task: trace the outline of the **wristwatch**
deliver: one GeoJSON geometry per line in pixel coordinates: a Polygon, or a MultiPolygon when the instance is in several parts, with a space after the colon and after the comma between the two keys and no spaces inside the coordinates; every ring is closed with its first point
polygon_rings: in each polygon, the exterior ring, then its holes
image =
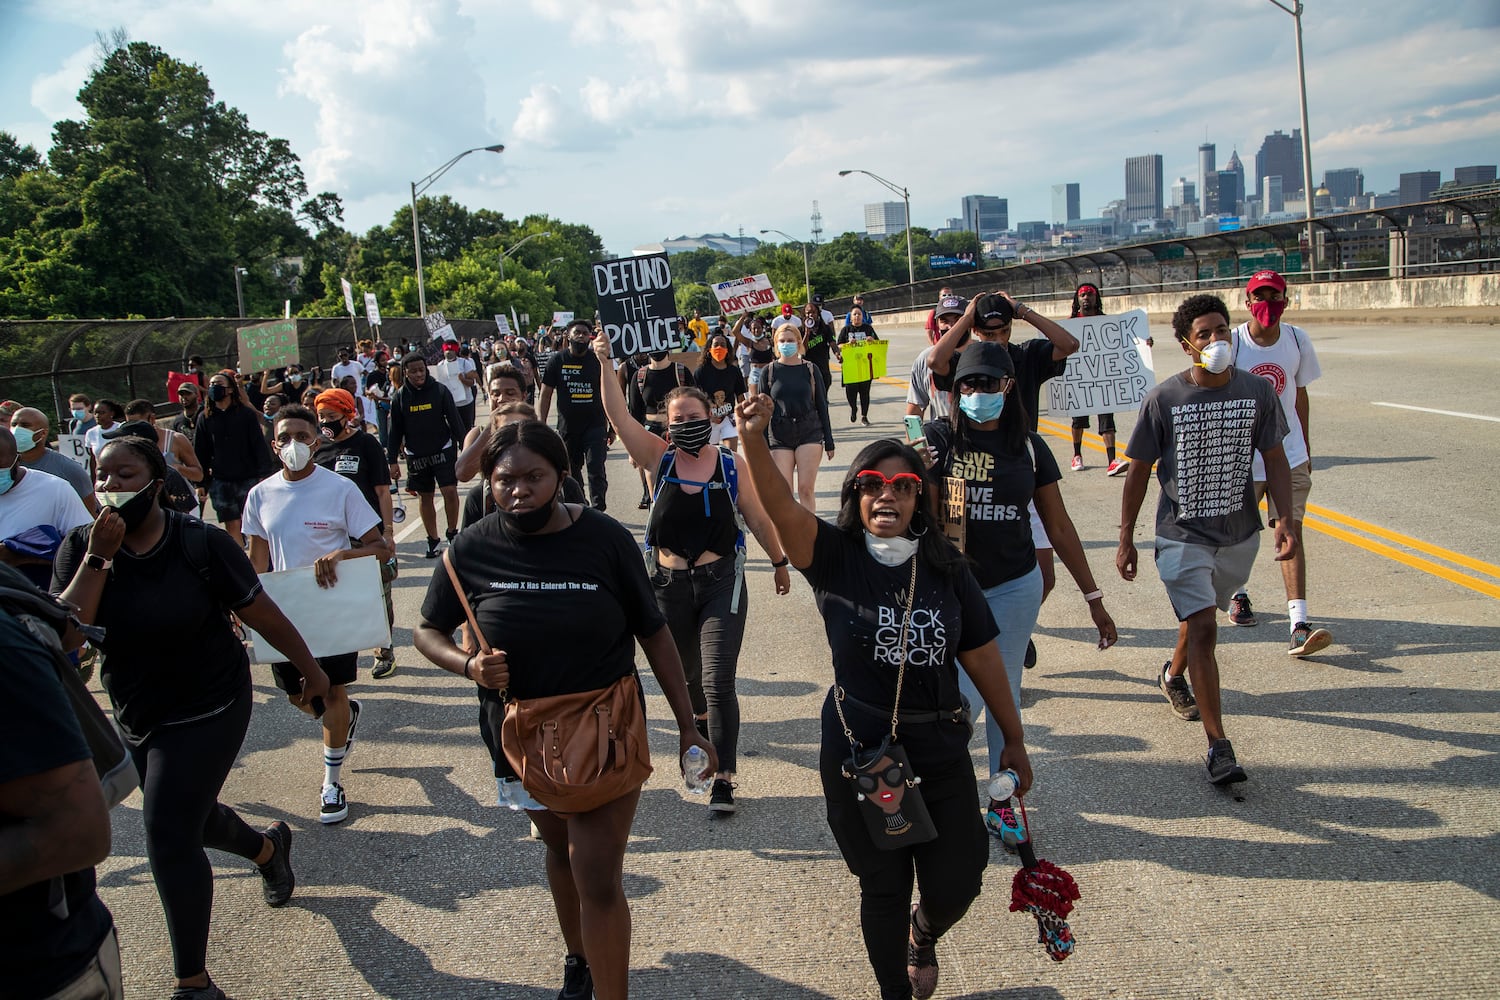
{"type": "Polygon", "coordinates": [[[84,560],[84,565],[91,569],[99,571],[107,571],[112,565],[113,561],[94,553],[88,553],[84,560]]]}

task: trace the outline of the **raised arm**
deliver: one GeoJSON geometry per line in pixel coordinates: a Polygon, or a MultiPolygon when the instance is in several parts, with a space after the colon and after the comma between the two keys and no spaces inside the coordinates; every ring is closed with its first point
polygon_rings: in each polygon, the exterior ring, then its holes
{"type": "Polygon", "coordinates": [[[933,347],[927,361],[928,371],[935,375],[948,375],[951,369],[951,360],[959,345],[969,333],[974,323],[976,304],[982,296],[976,294],[969,302],[964,314],[933,347]]]}
{"type": "Polygon", "coordinates": [[[739,485],[738,507],[746,525],[773,563],[773,572],[776,594],[788,594],[790,589],[789,561],[782,546],[776,529],[759,499],[752,476],[748,474],[739,455],[732,455],[739,485]]]}
{"type": "Polygon", "coordinates": [[[774,526],[784,553],[798,569],[805,568],[811,564],[817,529],[817,517],[797,502],[787,481],[774,464],[765,435],[773,409],[773,403],[764,393],[748,397],[736,407],[736,422],[740,432],[740,445],[757,498],[774,526]]]}
{"type": "Polygon", "coordinates": [[[1042,315],[1029,306],[1014,299],[1008,293],[1000,292],[1004,297],[1011,302],[1017,319],[1023,319],[1040,332],[1053,346],[1052,360],[1059,361],[1077,352],[1080,347],[1079,341],[1054,321],[1042,315]]]}
{"type": "MultiPolygon", "coordinates": [[[[623,393],[616,379],[601,377],[601,395],[605,412],[619,439],[623,442],[630,457],[641,469],[656,470],[667,447],[666,442],[650,432],[631,416],[623,393]]],[[[600,337],[595,339],[592,346],[600,362],[602,370],[608,372],[610,364],[608,338],[600,337]]]]}

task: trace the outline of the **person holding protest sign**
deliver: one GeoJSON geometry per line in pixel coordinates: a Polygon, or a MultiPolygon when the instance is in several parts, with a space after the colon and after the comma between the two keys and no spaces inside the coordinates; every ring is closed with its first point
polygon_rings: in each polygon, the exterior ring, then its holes
{"type": "Polygon", "coordinates": [[[80,620],[105,629],[101,677],[139,776],[147,855],[171,941],[176,989],[171,996],[185,1000],[224,1000],[205,970],[214,884],[206,846],[247,859],[259,866],[265,902],[274,908],[287,904],[296,883],[290,864],[291,828],[279,820],[258,833],[218,798],[248,729],[254,699],[247,654],[230,621],[230,612],[259,633],[292,662],[297,678],[294,701],[303,706],[327,694],[328,679],[294,627],[264,591],[247,556],[227,533],[164,507],[165,460],[153,441],[124,437],[106,442],[99,455],[99,491],[105,507],[98,519],[69,533],[60,547],[51,588],[77,607],[80,620]]]}
{"type": "Polygon", "coordinates": [[[802,359],[800,327],[794,322],[787,322],[776,330],[774,340],[778,357],[760,372],[759,392],[768,395],[774,407],[768,426],[770,447],[775,464],[806,509],[812,512],[816,507],[816,476],[823,455],[832,460],[835,451],[826,392],[821,373],[802,359]]]}
{"type": "MultiPolygon", "coordinates": [[[[313,566],[320,587],[337,586],[337,564],[343,560],[371,556],[385,562],[395,551],[387,544],[381,516],[367,503],[356,483],[313,462],[311,453],[323,440],[315,413],[298,404],[288,404],[277,414],[276,443],[283,470],[253,487],[245,505],[245,534],[250,540],[250,561],[261,573],[313,566]]],[[[360,703],[348,697],[346,687],[357,679],[357,651],[321,657],[318,663],[331,682],[321,707],[298,701],[300,683],[294,663],[274,663],[271,669],[278,685],[296,705],[322,721],[324,775],[320,790],[320,823],[340,823],[349,813],[340,770],[352,745],[360,714],[360,703]]]]}
{"type": "MultiPolygon", "coordinates": [[[[1061,474],[1049,448],[1037,433],[1027,430],[1025,409],[1009,402],[1015,386],[1015,366],[1009,352],[999,343],[971,343],[959,357],[954,375],[957,403],[949,419],[929,422],[924,429],[935,471],[943,482],[962,481],[964,493],[962,545],[1000,632],[997,641],[1015,705],[1021,705],[1022,663],[1042,602],[1042,582],[1027,513],[1033,503],[1060,557],[1081,590],[1099,634],[1099,649],[1108,649],[1119,636],[1090,570],[1083,547],[1057,486],[1061,474]]],[[[1025,825],[1010,801],[989,800],[985,825],[1011,850],[1028,837],[1025,825]]],[[[987,712],[986,729],[991,774],[998,772],[1005,739],[998,720],[987,712]]],[[[972,704],[979,693],[966,674],[959,679],[972,704]]]]}
{"type": "Polygon", "coordinates": [[[733,326],[730,334],[734,341],[746,353],[741,367],[747,381],[748,388],[751,393],[758,391],[759,375],[764,368],[776,358],[764,316],[741,313],[733,326]]]}
{"type": "Polygon", "coordinates": [[[576,319],[568,324],[565,333],[566,349],[553,354],[542,379],[543,387],[537,409],[544,424],[549,416],[554,393],[562,390],[558,395],[559,432],[567,446],[574,476],[582,481],[586,470],[588,490],[592,507],[601,512],[606,509],[607,479],[605,468],[608,444],[612,438],[600,395],[603,368],[589,346],[596,332],[588,320],[576,319]]]}
{"type": "Polygon", "coordinates": [[[713,422],[710,443],[734,449],[737,442],[737,433],[733,417],[734,406],[746,395],[748,389],[744,375],[738,367],[730,363],[730,338],[723,333],[715,333],[709,338],[707,351],[694,376],[695,382],[709,400],[710,418],[713,422]]]}
{"type": "MultiPolygon", "coordinates": [[[[845,365],[841,374],[851,411],[851,423],[860,418],[864,426],[871,426],[868,417],[873,379],[871,370],[863,364],[858,371],[852,370],[852,365],[845,365]]],[[[834,349],[842,365],[843,361],[842,347],[851,345],[858,346],[868,341],[879,339],[873,328],[868,322],[862,309],[857,306],[849,312],[849,320],[840,332],[834,349]]]]}
{"type": "MultiPolygon", "coordinates": [[[[748,603],[743,570],[745,554],[741,517],[773,562],[776,593],[785,595],[791,587],[787,564],[773,529],[734,453],[712,444],[711,403],[701,390],[691,386],[674,388],[666,394],[664,436],[638,424],[617,387],[606,379],[603,393],[605,410],[632,459],[640,468],[652,470],[653,500],[645,531],[649,574],[659,607],[666,617],[684,669],[699,731],[710,737],[718,753],[719,765],[711,790],[710,810],[733,814],[740,712],[735,683],[748,603]]],[[[608,358],[609,344],[601,338],[594,346],[602,364],[608,358]]]]}
{"type": "MultiPolygon", "coordinates": [[[[636,543],[618,522],[588,507],[560,501],[561,482],[572,462],[563,440],[540,420],[502,425],[492,436],[481,467],[497,510],[460,534],[429,585],[413,640],[431,663],[478,686],[486,743],[517,757],[522,748],[506,745],[501,734],[502,692],[520,702],[618,687],[635,694],[635,648],[640,645],[671,710],[678,732],[678,758],[695,746],[706,752],[709,767],[717,768],[717,753],[695,727],[691,702],[671,634],[654,598],[636,543]],[[452,634],[471,614],[482,636],[500,643],[472,653],[454,644],[452,634]]],[[[621,999],[627,997],[632,920],[621,871],[641,790],[637,786],[595,808],[562,816],[549,810],[522,788],[522,803],[546,846],[546,873],[566,951],[562,997],[621,999]]],[[[644,719],[624,739],[645,741],[644,719]]]]}
{"type": "Polygon", "coordinates": [[[392,483],[399,480],[400,470],[398,462],[404,451],[407,460],[408,488],[418,495],[420,514],[427,538],[426,558],[436,558],[441,544],[437,529],[434,489],[440,490],[444,501],[448,541],[456,535],[459,510],[455,462],[457,446],[464,438],[464,429],[453,397],[446,388],[429,374],[425,359],[420,353],[414,352],[402,359],[402,382],[392,395],[390,423],[386,452],[392,483]]]}
{"type": "MultiPolygon", "coordinates": [[[[1128,461],[1116,457],[1116,429],[1114,413],[1099,413],[1098,418],[1098,429],[1105,446],[1107,463],[1106,475],[1112,477],[1124,474],[1128,468],[1128,461]]],[[[1098,286],[1086,281],[1076,288],[1072,303],[1070,318],[1100,316],[1105,315],[1102,305],[1102,298],[1098,286]]],[[[1090,426],[1090,417],[1086,415],[1072,417],[1071,428],[1073,455],[1070,466],[1073,472],[1083,471],[1085,467],[1081,454],[1083,434],[1090,426]]],[[[1145,341],[1147,347],[1154,346],[1154,341],[1149,336],[1145,341]]]]}

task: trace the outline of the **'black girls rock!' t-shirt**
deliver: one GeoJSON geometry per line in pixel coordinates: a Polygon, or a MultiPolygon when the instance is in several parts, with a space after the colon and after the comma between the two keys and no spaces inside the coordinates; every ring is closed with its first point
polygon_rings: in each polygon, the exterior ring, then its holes
{"type": "MultiPolygon", "coordinates": [[[[652,635],[665,624],[649,582],[637,544],[622,525],[603,514],[584,507],[575,523],[555,533],[509,536],[502,528],[497,514],[482,519],[455,537],[449,553],[480,627],[492,647],[507,653],[512,696],[525,699],[602,689],[634,670],[635,637],[652,635]]],[[[448,632],[467,620],[445,569],[440,565],[434,572],[421,612],[424,621],[448,632]]]]}
{"type": "MultiPolygon", "coordinates": [[[[864,536],[847,534],[819,519],[811,566],[800,571],[813,588],[832,654],[835,681],[854,699],[885,710],[879,714],[845,705],[846,715],[858,741],[872,747],[888,733],[900,659],[900,637],[911,573],[909,562],[891,568],[875,561],[866,550],[864,536]]],[[[960,704],[956,654],[983,646],[999,633],[974,575],[962,567],[951,578],[918,562],[916,594],[908,634],[906,667],[900,706],[902,713],[951,711],[960,704]]],[[[925,724],[901,723],[897,734],[914,758],[941,759],[967,754],[968,729],[951,723],[925,724]]],[[[824,704],[824,740],[845,741],[842,729],[830,705],[824,704]]]]}

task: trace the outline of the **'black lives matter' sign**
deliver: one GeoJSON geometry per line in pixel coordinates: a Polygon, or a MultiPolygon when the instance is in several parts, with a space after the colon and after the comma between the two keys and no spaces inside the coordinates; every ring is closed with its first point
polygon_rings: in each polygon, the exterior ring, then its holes
{"type": "Polygon", "coordinates": [[[665,252],[593,263],[592,268],[601,325],[609,339],[611,357],[618,358],[659,351],[670,351],[679,344],[678,320],[669,261],[665,252]]]}

